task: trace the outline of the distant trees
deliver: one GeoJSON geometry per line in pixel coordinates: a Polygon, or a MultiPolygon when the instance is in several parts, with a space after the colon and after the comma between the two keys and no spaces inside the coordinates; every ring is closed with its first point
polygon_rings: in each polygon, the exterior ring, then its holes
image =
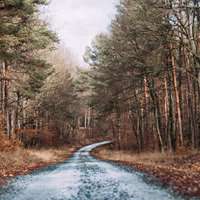
{"type": "Polygon", "coordinates": [[[40,93],[37,98],[35,105],[38,111],[38,115],[42,121],[41,122],[41,128],[47,127],[51,129],[53,128],[58,136],[57,140],[59,140],[62,142],[68,142],[75,137],[75,131],[78,127],[78,119],[80,111],[80,104],[75,87],[74,81],[70,73],[70,69],[74,67],[72,63],[66,63],[72,59],[69,57],[65,60],[66,55],[59,55],[60,54],[59,50],[54,61],[55,65],[55,72],[50,76],[48,78],[40,93]]]}
{"type": "Polygon", "coordinates": [[[110,128],[116,141],[118,148],[132,148],[135,144],[139,152],[145,149],[154,149],[176,151],[177,147],[189,146],[193,148],[198,148],[200,139],[200,110],[199,112],[200,89],[199,85],[200,65],[200,18],[199,1],[186,0],[180,1],[127,0],[123,0],[118,7],[118,14],[112,23],[110,33],[97,36],[91,47],[86,52],[85,58],[91,66],[89,74],[92,90],[92,104],[99,116],[106,118],[109,122],[110,128]]]}

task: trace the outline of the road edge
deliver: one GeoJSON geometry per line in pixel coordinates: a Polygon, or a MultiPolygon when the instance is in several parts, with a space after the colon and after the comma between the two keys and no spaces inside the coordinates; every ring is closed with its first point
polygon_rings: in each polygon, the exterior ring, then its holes
{"type": "MultiPolygon", "coordinates": [[[[170,170],[170,169],[166,167],[166,168],[159,166],[148,165],[143,163],[137,162],[134,163],[121,160],[115,160],[111,158],[113,157],[108,158],[103,156],[98,153],[101,149],[106,147],[106,144],[102,147],[98,147],[92,150],[91,152],[91,156],[95,157],[97,159],[104,161],[110,161],[110,162],[126,166],[133,168],[136,172],[142,173],[146,176],[153,182],[158,184],[173,192],[176,195],[180,196],[185,199],[189,199],[193,198],[195,199],[200,197],[199,193],[200,191],[196,190],[192,190],[191,188],[186,185],[184,188],[184,183],[181,184],[178,180],[183,175],[179,172],[175,170],[177,169],[170,170]]],[[[107,144],[108,147],[110,145],[108,144],[107,144]]]]}

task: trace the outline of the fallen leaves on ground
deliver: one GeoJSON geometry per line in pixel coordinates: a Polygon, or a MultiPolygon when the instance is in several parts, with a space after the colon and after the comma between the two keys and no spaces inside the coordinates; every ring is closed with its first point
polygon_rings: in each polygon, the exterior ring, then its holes
{"type": "Polygon", "coordinates": [[[162,184],[171,188],[176,192],[180,194],[185,195],[191,197],[200,197],[200,153],[191,153],[184,155],[164,154],[160,155],[157,153],[136,155],[136,154],[128,152],[121,152],[108,149],[103,149],[101,148],[94,151],[93,154],[94,155],[101,159],[114,161],[120,163],[131,166],[137,170],[145,173],[151,176],[162,184]]]}

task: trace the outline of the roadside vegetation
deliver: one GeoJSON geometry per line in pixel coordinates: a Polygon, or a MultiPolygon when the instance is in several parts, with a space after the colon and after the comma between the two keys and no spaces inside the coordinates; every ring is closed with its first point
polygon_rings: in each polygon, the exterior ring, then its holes
{"type": "Polygon", "coordinates": [[[63,48],[59,47],[57,37],[55,33],[51,31],[46,23],[40,19],[40,7],[46,5],[48,1],[25,1],[23,0],[17,1],[4,0],[0,2],[1,13],[0,11],[0,76],[0,111],[1,115],[3,132],[10,138],[18,139],[23,143],[25,147],[36,146],[53,145],[53,140],[58,143],[66,142],[73,133],[76,127],[75,123],[77,119],[79,105],[77,96],[75,92],[72,75],[71,73],[75,65],[73,60],[63,48]]]}
{"type": "Polygon", "coordinates": [[[91,69],[88,73],[88,77],[92,91],[91,100],[91,104],[97,112],[100,120],[107,121],[107,127],[112,133],[118,149],[131,149],[136,148],[138,152],[149,150],[156,150],[161,152],[168,151],[175,152],[180,148],[198,149],[200,144],[200,128],[199,124],[200,114],[200,88],[199,78],[200,70],[200,16],[199,1],[188,0],[178,1],[165,1],[161,0],[157,1],[149,0],[123,0],[118,7],[118,13],[112,22],[109,34],[102,34],[98,35],[86,52],[85,59],[90,65],[91,69]]]}
{"type": "MultiPolygon", "coordinates": [[[[46,167],[46,166],[58,163],[63,161],[70,157],[74,151],[78,148],[78,146],[66,145],[58,148],[54,147],[45,148],[39,149],[24,149],[21,145],[13,143],[4,139],[4,143],[8,143],[4,146],[3,151],[1,148],[0,159],[0,185],[5,184],[8,179],[18,175],[24,175],[42,167],[46,167]]],[[[2,149],[2,144],[1,147],[2,149]]]]}
{"type": "Polygon", "coordinates": [[[86,52],[85,59],[92,68],[82,76],[88,78],[90,85],[89,87],[91,91],[90,100],[91,107],[94,108],[97,115],[97,125],[101,127],[103,132],[111,134],[114,142],[114,146],[112,150],[102,150],[96,154],[101,158],[118,161],[129,164],[142,171],[152,174],[171,187],[184,194],[188,194],[192,196],[199,196],[199,169],[200,158],[199,154],[200,140],[200,52],[200,1],[186,0],[178,1],[172,0],[168,1],[160,0],[156,1],[152,0],[122,0],[117,8],[117,14],[110,27],[108,34],[103,33],[98,35],[86,52]]]}

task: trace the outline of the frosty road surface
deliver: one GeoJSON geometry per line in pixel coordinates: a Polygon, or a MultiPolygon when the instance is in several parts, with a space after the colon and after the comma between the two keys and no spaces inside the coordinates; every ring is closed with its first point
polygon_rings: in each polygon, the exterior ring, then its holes
{"type": "Polygon", "coordinates": [[[178,197],[174,196],[164,189],[151,183],[146,182],[143,175],[125,167],[121,167],[116,165],[98,160],[89,155],[89,152],[96,147],[106,143],[104,142],[84,147],[74,154],[72,158],[61,164],[48,167],[25,176],[21,176],[14,179],[6,186],[0,189],[0,200],[168,200],[181,199],[178,197]]]}

